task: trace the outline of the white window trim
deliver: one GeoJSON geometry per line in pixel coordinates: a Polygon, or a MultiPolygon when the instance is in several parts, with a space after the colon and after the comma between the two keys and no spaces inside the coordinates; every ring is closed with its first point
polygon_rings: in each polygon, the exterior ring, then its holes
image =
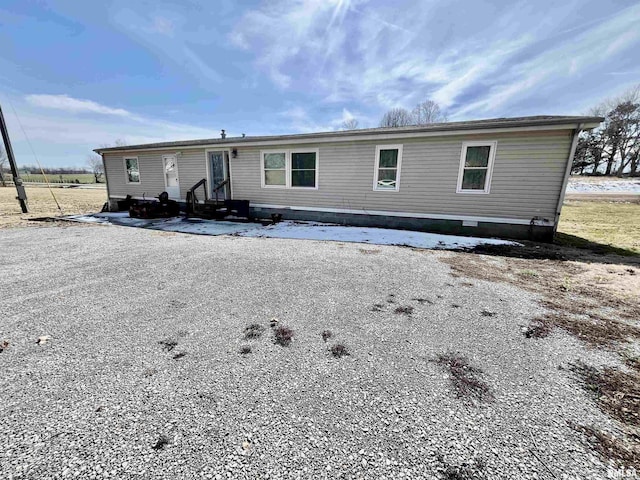
{"type": "Polygon", "coordinates": [[[267,189],[280,189],[303,190],[319,190],[319,165],[320,161],[319,156],[319,149],[309,148],[300,148],[298,149],[287,149],[265,150],[260,150],[260,161],[261,183],[261,187],[267,189]],[[316,158],[315,179],[315,187],[302,187],[298,186],[294,187],[291,182],[292,164],[291,158],[293,153],[315,153],[316,158]],[[267,154],[272,154],[275,153],[285,153],[285,185],[267,185],[265,182],[265,171],[264,156],[267,154]]]}
{"type": "Polygon", "coordinates": [[[286,189],[289,183],[287,171],[288,171],[288,157],[287,150],[280,149],[278,150],[264,150],[260,152],[260,161],[261,183],[262,188],[271,189],[286,189]],[[285,185],[267,185],[265,181],[265,167],[264,158],[266,154],[271,154],[275,153],[285,153],[285,185]]]}
{"type": "MultiPolygon", "coordinates": [[[[468,142],[463,142],[462,144],[456,193],[465,194],[490,194],[493,167],[497,148],[497,141],[470,141],[468,142]],[[488,163],[486,168],[487,174],[485,178],[485,182],[484,189],[462,189],[463,176],[467,151],[467,148],[474,146],[489,146],[490,148],[488,163]]],[[[479,169],[483,167],[478,167],[479,169]]]]}
{"type": "Polygon", "coordinates": [[[319,180],[319,149],[312,149],[295,149],[289,150],[288,155],[288,166],[287,170],[288,184],[288,188],[296,190],[318,190],[319,180]],[[292,155],[295,153],[315,153],[316,162],[315,163],[315,178],[314,187],[302,187],[298,186],[296,187],[292,186],[291,178],[292,170],[292,155]]]}
{"type": "Polygon", "coordinates": [[[373,190],[377,192],[398,192],[400,188],[401,169],[403,150],[403,144],[396,144],[394,145],[376,145],[374,168],[373,185],[373,190]],[[397,173],[396,178],[396,184],[395,189],[385,188],[378,188],[378,178],[380,159],[380,150],[397,149],[398,151],[397,173]]]}
{"type": "Polygon", "coordinates": [[[127,184],[140,185],[141,183],[140,165],[139,160],[137,156],[126,156],[124,157],[123,158],[123,164],[125,176],[125,183],[127,184]],[[138,169],[138,176],[139,180],[140,181],[136,182],[129,181],[128,168],[127,170],[126,160],[133,160],[131,159],[135,159],[137,163],[138,169]]]}

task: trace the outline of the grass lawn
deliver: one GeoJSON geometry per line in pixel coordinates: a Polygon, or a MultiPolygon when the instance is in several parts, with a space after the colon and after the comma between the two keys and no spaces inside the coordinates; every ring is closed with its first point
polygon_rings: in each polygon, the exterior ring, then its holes
{"type": "Polygon", "coordinates": [[[559,239],[562,243],[578,247],[587,246],[588,241],[627,250],[631,253],[640,254],[640,196],[634,201],[618,201],[614,198],[607,200],[600,198],[593,201],[586,200],[582,201],[568,200],[563,207],[558,230],[560,234],[559,239]]]}
{"type": "MultiPolygon", "coordinates": [[[[12,226],[23,226],[27,224],[29,218],[61,215],[59,211],[49,189],[44,187],[32,187],[26,186],[30,214],[22,214],[16,197],[16,191],[14,187],[0,187],[0,228],[12,226]]],[[[73,214],[95,212],[100,210],[107,199],[106,188],[83,189],[77,188],[51,188],[65,214],[73,214]]]]}
{"type": "MultiPolygon", "coordinates": [[[[48,174],[47,178],[50,183],[79,183],[84,184],[95,183],[95,179],[94,175],[89,173],[90,174],[48,174]]],[[[44,182],[44,176],[41,174],[20,174],[24,182],[44,182]]]]}

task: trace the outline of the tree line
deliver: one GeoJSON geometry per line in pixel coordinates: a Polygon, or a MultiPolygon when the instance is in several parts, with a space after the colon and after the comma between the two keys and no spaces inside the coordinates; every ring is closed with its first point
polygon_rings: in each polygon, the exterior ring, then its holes
{"type": "Polygon", "coordinates": [[[583,175],[591,175],[640,176],[640,84],[629,90],[619,97],[607,100],[592,109],[589,113],[595,116],[602,116],[604,120],[599,127],[589,132],[583,132],[579,139],[573,164],[572,173],[583,175]]]}
{"type": "MultiPolygon", "coordinates": [[[[607,99],[589,111],[588,115],[604,117],[604,121],[597,128],[580,134],[573,162],[572,173],[581,175],[632,176],[640,176],[640,83],[618,97],[607,99]]],[[[428,100],[418,104],[414,109],[394,108],[386,112],[381,119],[379,127],[395,127],[421,125],[448,121],[448,116],[435,101],[428,100]]],[[[347,130],[358,128],[358,120],[353,118],[342,124],[342,128],[347,130]]]]}

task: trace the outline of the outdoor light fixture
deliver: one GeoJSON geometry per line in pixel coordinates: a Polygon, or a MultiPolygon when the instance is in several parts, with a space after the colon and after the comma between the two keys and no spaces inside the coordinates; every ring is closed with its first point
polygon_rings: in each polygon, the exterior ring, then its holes
{"type": "Polygon", "coordinates": [[[233,148],[235,149],[232,149],[232,158],[237,158],[237,154],[238,154],[237,148],[233,148]]]}

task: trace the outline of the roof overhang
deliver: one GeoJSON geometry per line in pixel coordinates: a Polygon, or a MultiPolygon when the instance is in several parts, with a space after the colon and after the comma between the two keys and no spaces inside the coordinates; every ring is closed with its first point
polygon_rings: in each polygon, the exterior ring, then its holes
{"type": "Polygon", "coordinates": [[[257,137],[199,140],[104,148],[94,149],[96,153],[144,151],[183,149],[202,149],[256,147],[282,145],[337,143],[361,141],[390,141],[402,139],[505,133],[563,130],[588,130],[598,127],[604,118],[599,117],[560,117],[554,119],[511,122],[507,119],[503,122],[494,122],[483,125],[479,122],[462,122],[421,127],[403,127],[395,129],[366,129],[360,130],[257,137]]]}

